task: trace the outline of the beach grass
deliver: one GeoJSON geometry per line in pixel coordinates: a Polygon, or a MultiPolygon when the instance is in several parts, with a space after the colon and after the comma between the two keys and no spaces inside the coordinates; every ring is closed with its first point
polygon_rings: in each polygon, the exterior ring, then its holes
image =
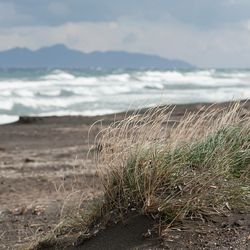
{"type": "Polygon", "coordinates": [[[197,112],[186,113],[181,119],[176,121],[172,119],[173,107],[161,107],[149,109],[144,113],[136,112],[123,120],[114,123],[100,132],[96,139],[96,153],[95,158],[99,175],[103,185],[103,195],[90,205],[85,214],[76,215],[65,220],[58,225],[47,239],[37,243],[33,249],[38,249],[42,242],[50,241],[54,243],[58,237],[71,234],[79,234],[84,236],[93,235],[109,222],[119,221],[133,213],[148,215],[162,222],[167,228],[175,222],[190,218],[201,218],[206,215],[230,213],[234,211],[250,211],[250,122],[249,111],[244,110],[244,105],[235,103],[226,108],[219,108],[213,105],[207,108],[202,108],[197,112]]]}
{"type": "Polygon", "coordinates": [[[101,134],[98,144],[103,146],[97,156],[100,171],[105,191],[105,202],[109,204],[110,209],[118,209],[122,213],[126,213],[131,209],[143,214],[156,214],[168,222],[181,219],[199,214],[211,214],[239,208],[247,208],[250,204],[250,122],[248,114],[244,113],[242,107],[237,103],[226,109],[217,109],[212,106],[197,113],[187,114],[178,122],[171,121],[171,107],[149,109],[144,115],[135,114],[118,123],[112,125],[101,134]]]}

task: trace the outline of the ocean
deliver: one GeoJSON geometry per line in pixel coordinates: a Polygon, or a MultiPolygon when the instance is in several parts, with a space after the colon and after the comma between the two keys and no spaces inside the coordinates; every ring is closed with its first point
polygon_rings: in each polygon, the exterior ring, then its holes
{"type": "Polygon", "coordinates": [[[19,116],[48,116],[79,115],[90,116],[114,113],[139,108],[155,106],[161,104],[186,104],[200,102],[221,102],[235,100],[250,99],[250,70],[218,70],[214,69],[204,70],[191,70],[187,71],[179,70],[164,71],[154,70],[104,70],[100,69],[92,70],[63,69],[49,70],[29,70],[25,69],[7,70],[0,70],[0,124],[10,123],[18,120],[19,116]]]}

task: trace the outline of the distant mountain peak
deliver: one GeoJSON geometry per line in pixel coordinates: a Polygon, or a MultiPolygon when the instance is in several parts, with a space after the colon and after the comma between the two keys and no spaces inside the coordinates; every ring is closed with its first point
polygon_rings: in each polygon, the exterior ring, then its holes
{"type": "Polygon", "coordinates": [[[42,50],[46,49],[53,50],[59,50],[57,49],[64,50],[70,50],[66,45],[62,44],[53,44],[55,45],[43,47],[37,50],[42,50]]]}
{"type": "Polygon", "coordinates": [[[15,48],[5,51],[0,52],[0,67],[3,68],[98,68],[145,68],[168,69],[189,69],[196,67],[182,60],[171,60],[156,55],[152,55],[122,51],[96,51],[89,53],[84,53],[80,51],[68,48],[63,44],[55,44],[55,45],[44,47],[34,51],[26,48],[15,48]]]}

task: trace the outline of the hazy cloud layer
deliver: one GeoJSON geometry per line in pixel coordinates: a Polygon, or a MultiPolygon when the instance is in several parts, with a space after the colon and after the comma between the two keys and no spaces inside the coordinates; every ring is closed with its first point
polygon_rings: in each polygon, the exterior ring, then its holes
{"type": "Polygon", "coordinates": [[[41,1],[31,0],[13,0],[6,1],[0,0],[0,50],[17,46],[28,47],[33,49],[57,43],[64,43],[70,47],[84,51],[103,50],[124,50],[158,54],[170,58],[180,58],[203,67],[250,67],[250,10],[250,0],[191,0],[187,1],[179,0],[142,0],[138,1],[132,0],[123,1],[119,0],[63,0],[53,1],[45,0],[41,1]]]}

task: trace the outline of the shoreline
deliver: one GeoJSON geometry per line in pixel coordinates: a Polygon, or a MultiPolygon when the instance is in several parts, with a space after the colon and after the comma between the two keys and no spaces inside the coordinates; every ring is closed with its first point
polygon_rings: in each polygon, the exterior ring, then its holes
{"type": "Polygon", "coordinates": [[[0,126],[16,125],[27,124],[42,124],[47,123],[45,124],[60,123],[71,124],[76,123],[76,124],[80,123],[89,124],[101,120],[105,122],[110,122],[114,121],[114,118],[121,119],[126,116],[136,113],[143,114],[147,110],[153,108],[162,107],[166,106],[167,107],[174,107],[174,111],[173,114],[178,113],[184,113],[185,111],[189,111],[193,112],[197,111],[202,107],[207,108],[212,105],[216,107],[221,108],[227,107],[231,104],[238,102],[245,105],[247,109],[250,105],[250,100],[239,100],[241,101],[220,102],[216,103],[212,103],[200,102],[188,104],[181,104],[161,105],[153,107],[147,108],[143,108],[138,110],[130,110],[116,113],[99,115],[90,116],[78,115],[67,115],[59,116],[55,115],[49,116],[19,116],[19,119],[17,121],[5,124],[0,124],[0,126]]]}

